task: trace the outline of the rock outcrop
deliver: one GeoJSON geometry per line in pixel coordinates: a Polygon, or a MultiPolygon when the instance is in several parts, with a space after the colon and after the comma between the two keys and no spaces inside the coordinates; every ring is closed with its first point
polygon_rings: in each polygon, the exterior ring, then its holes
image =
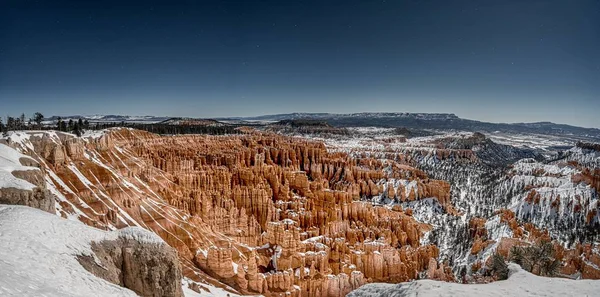
{"type": "Polygon", "coordinates": [[[32,190],[27,190],[12,188],[0,188],[0,204],[15,205],[20,205],[27,206],[43,210],[51,213],[55,213],[55,200],[53,195],[46,190],[42,188],[37,187],[32,190]]]}
{"type": "Polygon", "coordinates": [[[78,260],[83,267],[96,276],[115,284],[125,287],[144,297],[179,297],[183,296],[181,285],[182,272],[176,251],[164,242],[150,242],[134,238],[129,238],[121,235],[118,239],[93,242],[91,246],[94,256],[79,256],[78,260]]]}

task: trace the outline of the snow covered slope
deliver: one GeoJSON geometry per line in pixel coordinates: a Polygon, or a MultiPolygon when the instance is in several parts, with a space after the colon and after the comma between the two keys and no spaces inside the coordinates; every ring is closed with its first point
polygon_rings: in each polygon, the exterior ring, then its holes
{"type": "Polygon", "coordinates": [[[39,170],[39,169],[34,167],[21,165],[19,160],[22,158],[32,159],[31,158],[18,152],[15,150],[5,145],[0,143],[0,188],[14,188],[27,190],[31,190],[36,186],[22,179],[15,177],[13,174],[14,171],[18,171],[39,170]]]}
{"type": "MultiPolygon", "coordinates": [[[[92,242],[125,238],[134,239],[138,242],[156,244],[167,244],[159,237],[153,233],[138,227],[131,227],[109,232],[90,227],[78,221],[64,219],[37,209],[24,206],[0,205],[0,296],[139,296],[132,291],[106,281],[91,274],[77,261],[77,256],[86,255],[94,257],[91,246],[92,242]]],[[[201,284],[204,289],[201,294],[188,289],[188,284],[191,280],[186,279],[182,281],[183,290],[186,296],[218,297],[225,296],[238,296],[207,284],[201,284]]]]}
{"type": "Polygon", "coordinates": [[[350,293],[347,297],[364,297],[387,296],[391,297],[410,296],[429,297],[427,296],[467,297],[474,296],[478,297],[531,296],[597,296],[600,291],[600,281],[582,280],[574,280],[555,278],[540,277],[525,271],[515,264],[510,262],[509,267],[510,273],[508,279],[487,284],[480,284],[468,285],[427,280],[422,280],[394,285],[390,284],[368,284],[350,293]]]}
{"type": "Polygon", "coordinates": [[[140,237],[163,241],[155,235],[140,229],[127,229],[123,231],[105,232],[85,225],[77,221],[66,220],[54,215],[29,207],[0,205],[0,295],[5,296],[137,296],[133,291],[110,283],[93,275],[82,267],[76,259],[76,255],[92,255],[90,243],[96,241],[116,239],[120,232],[143,235],[140,237]]]}
{"type": "MultiPolygon", "coordinates": [[[[32,184],[13,175],[14,171],[40,170],[39,168],[21,165],[19,160],[35,158],[42,167],[44,185],[56,200],[56,209],[51,210],[59,216],[50,218],[63,222],[59,215],[74,222],[76,230],[88,228],[92,234],[99,234],[98,238],[103,238],[103,231],[85,226],[81,222],[106,230],[128,230],[136,225],[156,232],[147,234],[155,236],[162,230],[164,235],[170,232],[178,232],[179,228],[188,228],[201,235],[201,228],[186,221],[190,218],[165,203],[158,194],[151,189],[148,182],[134,176],[127,178],[128,173],[135,170],[142,161],[129,155],[129,151],[118,146],[110,146],[116,155],[107,150],[102,155],[96,150],[86,147],[95,148],[109,130],[86,132],[82,138],[77,138],[73,135],[61,132],[49,131],[20,131],[7,133],[0,140],[10,146],[0,143],[0,182],[0,189],[12,187],[27,189],[34,188],[32,184]],[[140,219],[139,215],[134,218],[121,203],[119,199],[132,199],[140,197],[146,221],[140,219]],[[90,207],[94,202],[115,210],[113,219],[107,220],[90,207]],[[180,222],[174,229],[162,227],[169,221],[180,222]],[[164,214],[169,220],[154,221],[160,214],[164,214]],[[70,159],[66,156],[68,152],[79,155],[76,159],[70,159]],[[108,182],[100,183],[97,178],[108,178],[108,182]],[[122,168],[114,165],[121,164],[122,168]],[[50,152],[44,155],[43,151],[50,152]]],[[[6,258],[3,253],[9,253],[2,244],[19,241],[10,239],[5,240],[5,236],[16,236],[20,233],[25,234],[21,239],[42,240],[44,236],[53,236],[54,229],[44,233],[26,220],[21,223],[36,231],[30,234],[28,229],[15,229],[19,224],[8,225],[0,223],[0,250],[0,263],[10,266],[0,266],[0,276],[12,277],[23,276],[25,272],[18,270],[19,260],[1,262],[6,258]]],[[[197,282],[202,292],[201,296],[219,296],[228,294],[235,296],[230,292],[219,294],[224,291],[221,287],[205,282],[197,282]]],[[[1,284],[0,295],[21,296],[22,288],[8,281],[1,284]]],[[[89,251],[89,239],[81,243],[75,239],[78,243],[69,247],[84,245],[85,251],[89,251]]],[[[121,296],[118,290],[113,294],[101,294],[101,296],[121,296]]],[[[70,296],[90,296],[75,291],[70,296]]],[[[38,262],[44,269],[50,267],[47,262],[38,262]]],[[[188,287],[186,282],[184,291],[196,296],[188,287]]],[[[68,255],[81,254],[78,248],[74,253],[69,250],[68,255]]],[[[59,235],[57,242],[69,242],[59,235]]],[[[190,263],[181,263],[186,269],[190,270],[190,263]]],[[[94,278],[90,283],[105,282],[94,278]]],[[[75,260],[75,264],[80,270],[84,269],[75,260]]],[[[30,279],[35,279],[38,275],[30,275],[30,279]]],[[[23,286],[27,287],[29,283],[23,281],[23,286]]],[[[90,292],[95,291],[94,287],[89,287],[90,292]]],[[[126,236],[122,231],[118,236],[126,236]]],[[[38,292],[46,292],[42,287],[38,292]]],[[[25,241],[21,246],[29,245],[25,241]]],[[[63,295],[61,293],[47,296],[63,295]]],[[[1,219],[7,219],[3,214],[1,219]]],[[[52,273],[46,273],[51,277],[52,273]]]]}

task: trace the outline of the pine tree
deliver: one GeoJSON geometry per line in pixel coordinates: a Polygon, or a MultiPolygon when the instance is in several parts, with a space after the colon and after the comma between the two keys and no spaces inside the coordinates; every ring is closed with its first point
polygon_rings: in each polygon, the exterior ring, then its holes
{"type": "Polygon", "coordinates": [[[34,113],[33,120],[37,125],[38,128],[41,129],[42,125],[41,126],[43,118],[44,120],[44,115],[39,112],[35,112],[37,113],[34,113]]]}
{"type": "Polygon", "coordinates": [[[19,119],[19,122],[18,129],[23,130],[25,129],[25,115],[26,114],[22,113],[19,119]]]}
{"type": "Polygon", "coordinates": [[[497,253],[495,253],[492,260],[493,260],[491,269],[494,273],[496,276],[498,280],[506,280],[508,277],[509,270],[504,258],[501,254],[497,253]]]}
{"type": "Polygon", "coordinates": [[[57,130],[64,132],[68,131],[67,130],[66,123],[63,121],[61,117],[59,117],[57,123],[57,130]]]}
{"type": "Polygon", "coordinates": [[[73,133],[77,135],[79,138],[82,135],[80,127],[78,122],[76,122],[73,127],[73,133]]]}
{"type": "Polygon", "coordinates": [[[7,123],[6,127],[7,131],[15,130],[16,128],[16,122],[15,118],[8,116],[7,119],[7,123]]]}

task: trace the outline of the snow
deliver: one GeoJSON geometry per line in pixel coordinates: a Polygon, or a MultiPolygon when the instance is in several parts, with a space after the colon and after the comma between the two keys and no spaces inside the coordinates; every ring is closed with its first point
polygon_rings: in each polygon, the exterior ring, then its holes
{"type": "Polygon", "coordinates": [[[108,130],[85,130],[81,137],[85,139],[87,138],[96,139],[97,139],[105,135],[108,130]]]}
{"type": "MultiPolygon", "coordinates": [[[[184,295],[187,297],[238,297],[242,295],[232,293],[224,289],[208,284],[196,282],[188,278],[184,278],[182,281],[184,295]],[[189,288],[189,284],[193,284],[191,283],[195,283],[208,291],[203,290],[199,293],[190,289],[189,288]]],[[[254,297],[258,297],[263,295],[255,295],[254,297]]],[[[247,296],[252,297],[254,296],[247,296]]]]}
{"type": "MultiPolygon", "coordinates": [[[[157,123],[169,119],[169,117],[160,117],[145,115],[138,116],[124,115],[100,115],[97,114],[93,115],[79,115],[61,116],[62,121],[68,121],[70,120],[77,121],[80,119],[87,120],[91,123],[113,123],[117,122],[136,123],[157,123]]],[[[42,122],[45,125],[52,125],[56,123],[58,116],[54,116],[46,119],[42,122]]]]}
{"type": "MultiPolygon", "coordinates": [[[[78,221],[68,220],[30,207],[18,206],[0,205],[0,296],[110,296],[137,296],[133,291],[108,282],[93,275],[83,268],[75,257],[79,255],[88,255],[93,256],[90,245],[92,241],[112,240],[125,237],[156,244],[164,244],[164,241],[155,234],[138,227],[129,227],[116,231],[108,232],[90,227],[78,221]]],[[[210,289],[212,293],[198,294],[188,289],[185,283],[184,288],[185,296],[226,296],[223,289],[216,288],[210,289]]]]}
{"type": "Polygon", "coordinates": [[[18,152],[14,149],[4,144],[0,144],[0,188],[14,188],[26,190],[33,190],[36,186],[22,179],[18,178],[13,175],[13,171],[20,171],[39,170],[37,167],[23,166],[18,159],[23,158],[31,159],[31,158],[18,152]]]}
{"type": "Polygon", "coordinates": [[[478,297],[507,296],[596,296],[600,290],[600,281],[596,280],[574,280],[558,278],[547,278],[534,275],[521,269],[517,264],[509,263],[509,279],[502,281],[498,281],[487,284],[465,284],[451,283],[428,280],[422,280],[397,284],[368,284],[359,288],[348,295],[349,297],[384,296],[396,297],[405,296],[417,296],[421,297],[436,296],[450,296],[465,297],[474,296],[478,297]]]}
{"type": "Polygon", "coordinates": [[[118,238],[118,232],[106,232],[89,227],[80,222],[68,220],[29,207],[0,205],[0,295],[17,296],[138,296],[133,292],[96,277],[84,269],[76,259],[76,255],[92,255],[90,242],[118,238]]]}
{"type": "Polygon", "coordinates": [[[486,136],[496,143],[514,146],[514,147],[527,148],[547,149],[552,147],[571,146],[575,144],[575,141],[563,135],[559,136],[552,135],[532,134],[522,134],[508,133],[497,132],[493,133],[486,133],[486,136]]]}
{"type": "Polygon", "coordinates": [[[119,232],[120,237],[123,238],[132,239],[142,243],[161,244],[166,244],[163,239],[156,234],[148,231],[140,227],[125,227],[127,228],[120,229],[119,232]]]}

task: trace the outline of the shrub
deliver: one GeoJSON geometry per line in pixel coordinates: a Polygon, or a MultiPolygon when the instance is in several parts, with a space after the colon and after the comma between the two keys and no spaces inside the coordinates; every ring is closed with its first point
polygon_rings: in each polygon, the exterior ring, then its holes
{"type": "Polygon", "coordinates": [[[554,258],[554,248],[551,242],[547,241],[542,241],[535,245],[524,247],[519,247],[515,246],[511,248],[509,260],[520,265],[525,270],[537,275],[544,276],[555,276],[559,271],[561,262],[554,258]]]}

